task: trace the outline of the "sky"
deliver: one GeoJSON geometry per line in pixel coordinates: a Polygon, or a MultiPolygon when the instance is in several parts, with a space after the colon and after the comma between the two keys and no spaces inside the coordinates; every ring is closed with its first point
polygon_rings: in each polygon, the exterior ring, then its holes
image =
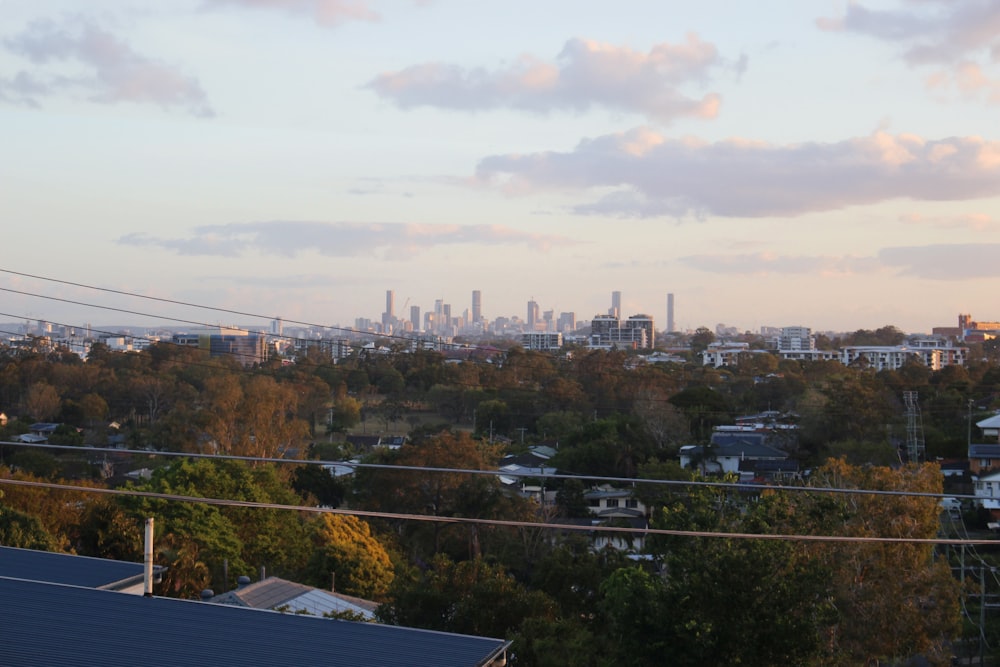
{"type": "Polygon", "coordinates": [[[646,313],[665,326],[667,293],[674,293],[677,328],[791,326],[838,331],[893,325],[913,333],[956,324],[959,312],[984,321],[1000,316],[1000,3],[990,0],[671,2],[400,0],[173,0],[169,2],[0,0],[0,208],[5,252],[0,263],[0,320],[42,319],[74,326],[104,322],[154,323],[158,317],[245,324],[248,318],[79,287],[98,287],[293,321],[350,327],[358,316],[380,321],[387,290],[394,290],[397,317],[441,299],[460,315],[480,289],[484,317],[525,317],[527,301],[585,320],[610,308],[612,291],[622,292],[622,316],[646,313]]]}

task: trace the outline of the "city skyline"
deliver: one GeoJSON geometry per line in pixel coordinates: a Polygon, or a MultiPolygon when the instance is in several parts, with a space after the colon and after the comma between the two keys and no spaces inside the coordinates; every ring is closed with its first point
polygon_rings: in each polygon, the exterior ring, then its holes
{"type": "Polygon", "coordinates": [[[999,320],[1000,266],[991,260],[1000,248],[1000,60],[1000,7],[990,2],[875,0],[847,3],[632,3],[627,10],[597,2],[474,4],[445,0],[184,0],[155,7],[114,0],[94,6],[65,1],[0,0],[0,120],[4,128],[0,207],[8,255],[0,269],[64,280],[59,285],[8,272],[0,275],[4,320],[48,320],[75,325],[126,318],[96,313],[90,304],[196,320],[189,307],[150,303],[72,285],[76,283],[265,316],[349,327],[359,316],[378,322],[389,309],[398,321],[432,313],[434,300],[452,305],[452,317],[472,308],[471,291],[480,291],[482,318],[523,316],[529,299],[543,312],[573,312],[580,321],[608,311],[611,292],[621,292],[620,315],[651,314],[660,329],[667,327],[667,293],[676,295],[676,329],[797,325],[839,332],[893,325],[911,333],[951,324],[959,312],[999,320]]]}

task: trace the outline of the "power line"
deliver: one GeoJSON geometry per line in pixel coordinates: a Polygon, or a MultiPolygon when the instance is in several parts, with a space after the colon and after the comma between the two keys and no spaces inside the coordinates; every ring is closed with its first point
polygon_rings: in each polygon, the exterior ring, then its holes
{"type": "Polygon", "coordinates": [[[8,441],[0,441],[0,446],[13,446],[29,448],[67,450],[98,453],[132,454],[146,456],[155,456],[281,464],[339,466],[356,469],[391,470],[416,472],[519,477],[533,479],[541,478],[548,479],[612,482],[633,485],[640,484],[691,487],[718,488],[739,490],[808,492],[814,493],[941,498],[948,497],[970,499],[982,498],[974,495],[959,495],[942,493],[873,489],[803,486],[790,485],[770,486],[737,482],[717,482],[698,480],[674,480],[569,474],[561,473],[544,474],[536,472],[513,472],[467,468],[454,468],[427,466],[416,466],[308,459],[295,459],[219,454],[140,450],[8,441]]]}
{"type": "Polygon", "coordinates": [[[281,504],[275,503],[207,498],[125,489],[108,489],[23,480],[0,479],[0,484],[117,496],[126,496],[222,506],[347,515],[369,518],[516,528],[526,528],[586,532],[600,532],[688,537],[841,543],[918,544],[935,545],[968,545],[995,544],[995,540],[970,540],[939,538],[923,538],[782,534],[737,533],[606,526],[582,526],[570,524],[446,516],[423,515],[281,504]]]}

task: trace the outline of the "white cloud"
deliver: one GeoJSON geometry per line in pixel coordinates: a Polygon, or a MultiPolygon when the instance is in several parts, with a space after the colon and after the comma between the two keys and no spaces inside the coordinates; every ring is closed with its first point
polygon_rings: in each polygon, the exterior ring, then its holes
{"type": "Polygon", "coordinates": [[[201,226],[194,229],[190,237],[170,239],[161,238],[139,232],[121,237],[118,242],[126,245],[163,248],[185,255],[240,257],[252,252],[290,257],[309,252],[335,257],[378,256],[388,259],[406,259],[437,245],[457,244],[526,245],[544,251],[555,245],[571,245],[576,242],[566,237],[526,233],[500,226],[425,225],[396,223],[332,223],[301,221],[265,221],[201,226]]]}
{"type": "Polygon", "coordinates": [[[1000,219],[985,213],[973,213],[945,216],[930,216],[917,213],[911,213],[900,216],[900,221],[912,226],[930,226],[945,229],[963,229],[978,232],[993,232],[1000,231],[1000,219]]]}
{"type": "Polygon", "coordinates": [[[576,206],[575,212],[635,217],[652,216],[712,215],[733,217],[792,216],[902,198],[917,200],[961,200],[1000,195],[1000,142],[990,142],[978,137],[953,137],[936,141],[905,134],[891,135],[883,132],[833,143],[770,144],[737,139],[709,143],[692,139],[669,139],[644,127],[626,132],[584,140],[573,151],[489,156],[480,161],[476,171],[477,180],[515,195],[540,190],[560,190],[577,192],[612,191],[593,203],[576,206]]]}
{"type": "Polygon", "coordinates": [[[953,89],[965,97],[985,98],[990,103],[1000,103],[1000,73],[997,66],[1000,61],[1000,5],[994,0],[924,0],[917,2],[911,0],[898,9],[872,10],[859,3],[850,3],[842,17],[819,19],[816,24],[823,30],[853,32],[899,45],[903,59],[912,66],[931,66],[936,67],[925,80],[927,87],[937,93],[953,89]]]}
{"type": "Polygon", "coordinates": [[[21,33],[3,41],[7,49],[28,59],[40,71],[34,72],[20,72],[14,79],[0,82],[0,98],[31,106],[40,106],[40,99],[65,91],[72,93],[81,92],[91,101],[108,104],[127,102],[155,104],[163,108],[180,107],[197,116],[213,116],[205,94],[197,80],[183,74],[170,65],[150,59],[136,52],[125,42],[92,23],[36,21],[21,33]],[[80,72],[67,75],[56,65],[68,63],[79,68],[80,72]]]}
{"type": "Polygon", "coordinates": [[[680,262],[694,268],[707,272],[734,275],[804,274],[839,275],[867,274],[879,271],[878,261],[870,257],[805,255],[791,256],[760,252],[756,253],[729,255],[711,254],[693,255],[680,258],[680,262]]]}
{"type": "Polygon", "coordinates": [[[995,261],[1000,249],[1000,244],[992,244],[942,244],[922,246],[884,248],[878,252],[878,260],[885,266],[896,268],[899,274],[930,280],[962,280],[1000,277],[1000,265],[995,261]]]}
{"type": "Polygon", "coordinates": [[[779,255],[767,252],[743,254],[705,254],[682,257],[680,263],[705,272],[727,275],[756,276],[771,274],[841,276],[873,274],[882,272],[928,280],[943,281],[1000,278],[1000,265],[993,261],[1000,249],[1000,244],[933,244],[921,246],[906,246],[882,248],[873,256],[779,255]]]}
{"type": "Polygon", "coordinates": [[[592,40],[576,39],[569,40],[553,63],[528,55],[522,55],[505,68],[492,71],[442,63],[427,63],[380,75],[367,85],[377,93],[404,108],[426,106],[469,111],[508,108],[537,112],[556,110],[583,111],[595,106],[641,113],[658,122],[668,123],[680,117],[714,118],[722,101],[718,94],[710,92],[697,98],[681,92],[680,86],[690,83],[705,83],[716,69],[729,68],[739,72],[745,67],[745,59],[735,63],[725,63],[714,46],[691,33],[681,44],[660,43],[645,53],[592,40]]]}
{"type": "Polygon", "coordinates": [[[255,9],[279,11],[294,15],[304,15],[312,18],[316,23],[325,27],[334,27],[350,21],[379,21],[379,14],[369,7],[369,3],[364,0],[205,0],[210,5],[232,5],[255,9]]]}

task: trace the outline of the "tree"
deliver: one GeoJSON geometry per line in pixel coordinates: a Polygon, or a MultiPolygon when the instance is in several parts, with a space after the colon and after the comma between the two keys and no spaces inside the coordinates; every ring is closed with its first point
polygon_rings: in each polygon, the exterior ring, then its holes
{"type": "Polygon", "coordinates": [[[54,551],[58,549],[58,540],[48,533],[38,518],[27,513],[5,506],[0,500],[0,544],[11,547],[49,551],[54,551]]]}
{"type": "Polygon", "coordinates": [[[24,399],[24,408],[26,413],[41,421],[48,421],[54,418],[58,413],[61,401],[59,394],[54,387],[46,382],[36,382],[29,386],[24,399]]]}
{"type": "Polygon", "coordinates": [[[430,563],[426,570],[397,579],[390,592],[389,601],[377,610],[376,615],[383,622],[472,635],[499,637],[509,636],[518,629],[526,618],[554,618],[555,606],[543,593],[530,591],[518,582],[500,566],[491,564],[479,558],[455,563],[440,553],[430,563]]]}
{"type": "Polygon", "coordinates": [[[334,582],[337,589],[349,594],[367,598],[381,598],[387,591],[394,578],[393,567],[388,553],[384,547],[372,534],[368,524],[355,516],[325,513],[319,518],[314,537],[315,549],[309,564],[310,580],[316,587],[325,587],[334,582]]]}
{"type": "MultiPolygon", "coordinates": [[[[496,476],[435,471],[421,473],[411,470],[364,469],[355,474],[355,497],[363,508],[381,511],[416,513],[443,517],[458,516],[474,516],[482,518],[494,518],[508,510],[512,502],[500,489],[496,476]]],[[[409,467],[446,468],[485,470],[494,469],[500,453],[497,447],[472,439],[467,432],[442,432],[412,440],[396,451],[376,453],[377,462],[409,467]]],[[[465,539],[450,545],[453,552],[470,556],[481,553],[481,536],[489,531],[481,528],[421,522],[417,525],[400,523],[397,527],[401,536],[414,538],[409,545],[422,557],[442,551],[446,534],[455,537],[463,534],[465,539]]]]}
{"type": "MultiPolygon", "coordinates": [[[[834,605],[840,610],[837,624],[828,632],[830,659],[840,664],[862,664],[873,659],[898,661],[921,653],[935,664],[947,664],[952,639],[957,635],[960,624],[958,586],[946,561],[935,557],[932,545],[905,543],[888,544],[869,543],[842,545],[812,545],[805,549],[832,573],[831,586],[834,605]]],[[[863,537],[934,538],[939,527],[939,508],[933,496],[854,494],[831,496],[802,496],[796,512],[796,529],[808,531],[830,531],[836,534],[863,537]],[[811,517],[823,516],[821,523],[807,518],[811,517]]],[[[818,487],[850,489],[855,488],[940,495],[943,479],[936,463],[898,469],[871,466],[857,467],[833,458],[816,470],[809,483],[818,487]]]]}

